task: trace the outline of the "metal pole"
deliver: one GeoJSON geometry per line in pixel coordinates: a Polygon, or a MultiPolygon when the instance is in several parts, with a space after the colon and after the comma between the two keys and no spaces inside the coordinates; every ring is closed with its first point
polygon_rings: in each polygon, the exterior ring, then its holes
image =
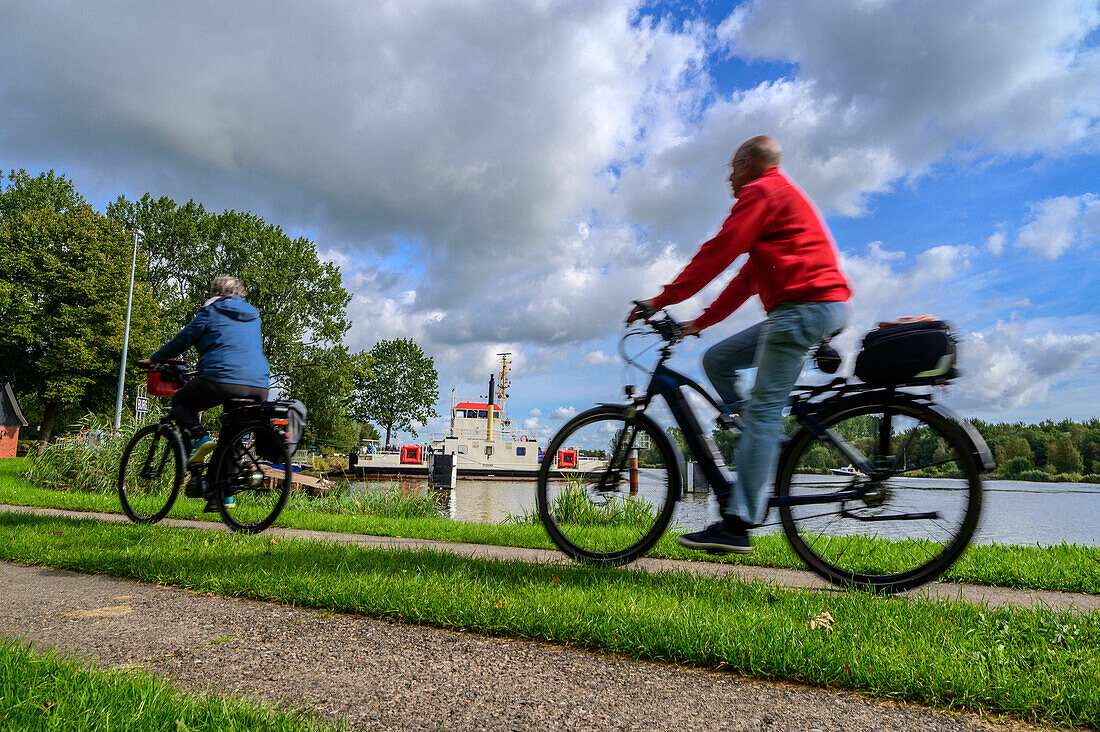
{"type": "Polygon", "coordinates": [[[128,352],[128,341],[131,318],[131,313],[136,264],[137,245],[140,229],[135,229],[133,236],[134,242],[125,322],[122,354],[117,391],[116,408],[114,419],[114,429],[118,430],[120,426],[126,363],[128,352]]]}

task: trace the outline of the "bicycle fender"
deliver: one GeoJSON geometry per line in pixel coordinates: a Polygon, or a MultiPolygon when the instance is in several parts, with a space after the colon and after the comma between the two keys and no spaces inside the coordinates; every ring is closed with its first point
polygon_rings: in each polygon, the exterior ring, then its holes
{"type": "Polygon", "coordinates": [[[933,402],[928,406],[941,417],[954,423],[959,426],[968,442],[971,452],[978,460],[982,470],[986,472],[991,471],[996,467],[996,463],[988,446],[981,434],[970,422],[957,416],[954,412],[942,405],[933,402]]]}

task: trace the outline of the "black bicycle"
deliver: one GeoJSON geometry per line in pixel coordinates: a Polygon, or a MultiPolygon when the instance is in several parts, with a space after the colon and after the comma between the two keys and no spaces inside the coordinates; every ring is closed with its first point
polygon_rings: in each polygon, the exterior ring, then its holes
{"type": "MultiPolygon", "coordinates": [[[[781,450],[765,527],[780,525],[793,549],[811,570],[833,583],[896,592],[919,586],[944,572],[966,548],[978,523],[982,500],[982,472],[993,469],[993,458],[978,431],[932,399],[930,394],[902,390],[907,385],[873,386],[837,378],[825,385],[796,385],[790,402],[791,420],[798,426],[781,450]]],[[[737,416],[728,414],[706,390],[690,378],[665,366],[682,331],[678,323],[666,313],[626,332],[620,341],[620,355],[631,366],[648,348],[630,358],[624,349],[629,337],[659,335],[660,356],[643,394],[628,386],[626,404],[602,404],[580,414],[564,425],[549,443],[538,475],[537,512],[555,546],[578,561],[608,565],[627,564],[648,552],[668,528],[683,489],[680,453],[669,436],[647,412],[661,396],[679,430],[679,437],[721,500],[732,488],[732,480],[712,437],[702,429],[685,391],[719,411],[718,426],[736,436],[743,427],[737,416]]]]}
{"type": "MultiPolygon", "coordinates": [[[[291,490],[291,456],[289,440],[290,419],[285,405],[275,402],[258,403],[247,399],[231,399],[225,405],[219,437],[211,452],[204,457],[202,447],[197,459],[185,460],[191,451],[191,444],[170,410],[157,422],[139,429],[125,448],[119,468],[118,489],[122,507],[127,516],[136,523],[156,523],[165,517],[172,507],[187,476],[186,496],[216,501],[223,522],[236,532],[257,533],[269,527],[276,519],[285,505],[291,490]]],[[[183,362],[176,361],[151,368],[166,383],[184,384],[194,375],[183,362]]]]}

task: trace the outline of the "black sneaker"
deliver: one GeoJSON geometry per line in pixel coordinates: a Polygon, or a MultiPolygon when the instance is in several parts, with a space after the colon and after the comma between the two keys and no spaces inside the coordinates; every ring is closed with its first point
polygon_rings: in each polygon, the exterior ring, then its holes
{"type": "Polygon", "coordinates": [[[751,552],[752,548],[749,536],[746,530],[734,531],[730,529],[725,521],[719,521],[698,532],[681,535],[676,540],[685,547],[721,554],[746,554],[751,552]]]}

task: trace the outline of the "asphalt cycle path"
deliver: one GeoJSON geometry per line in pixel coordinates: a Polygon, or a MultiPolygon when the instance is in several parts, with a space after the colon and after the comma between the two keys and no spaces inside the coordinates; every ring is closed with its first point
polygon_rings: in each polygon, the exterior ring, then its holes
{"type": "Polygon", "coordinates": [[[135,668],[164,677],[180,689],[201,694],[235,693],[288,709],[306,707],[324,719],[346,720],[354,729],[485,730],[889,730],[942,732],[1039,730],[1023,723],[1001,723],[844,692],[750,679],[732,673],[672,666],[541,643],[488,637],[263,602],[207,595],[106,577],[0,562],[0,633],[79,655],[104,668],[135,668]]]}
{"type": "MultiPolygon", "coordinates": [[[[537,563],[567,563],[572,561],[557,551],[394,537],[386,537],[282,528],[270,528],[263,533],[270,536],[357,544],[365,546],[400,549],[428,549],[451,552],[471,558],[520,560],[537,563]]],[[[1044,605],[1055,609],[1088,612],[1100,610],[1100,595],[948,583],[930,583],[921,587],[898,595],[911,598],[945,599],[994,606],[1003,605],[1021,607],[1044,605]]],[[[679,571],[714,577],[729,577],[747,581],[758,580],[786,588],[811,588],[826,591],[844,591],[808,571],[767,568],[712,562],[643,558],[626,567],[633,571],[679,571]]],[[[125,523],[130,521],[125,515],[17,506],[0,504],[0,511],[125,523]]],[[[229,531],[221,522],[165,519],[160,524],[193,529],[229,531]]]]}

